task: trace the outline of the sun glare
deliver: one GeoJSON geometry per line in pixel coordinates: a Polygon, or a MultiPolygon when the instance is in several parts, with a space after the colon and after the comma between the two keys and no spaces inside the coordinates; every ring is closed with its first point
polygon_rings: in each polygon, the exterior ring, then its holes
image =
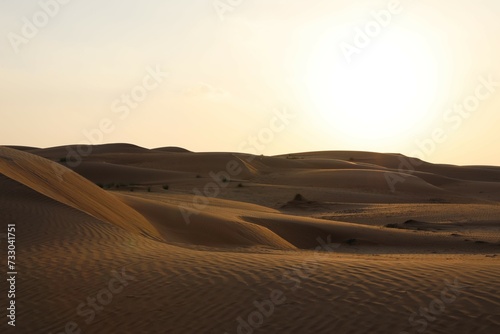
{"type": "Polygon", "coordinates": [[[393,140],[399,135],[417,131],[426,124],[427,113],[435,92],[438,71],[433,55],[426,47],[409,41],[402,42],[395,38],[378,41],[359,52],[349,63],[339,54],[338,50],[325,43],[320,43],[310,56],[306,79],[309,96],[317,113],[327,122],[329,126],[360,143],[367,140],[393,140]]]}

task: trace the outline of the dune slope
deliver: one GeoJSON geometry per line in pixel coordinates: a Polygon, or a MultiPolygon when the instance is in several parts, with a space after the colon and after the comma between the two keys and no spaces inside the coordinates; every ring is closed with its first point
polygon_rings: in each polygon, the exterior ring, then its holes
{"type": "Polygon", "coordinates": [[[0,147],[0,173],[37,191],[55,200],[87,213],[97,218],[128,230],[155,238],[161,238],[155,228],[139,213],[126,205],[113,195],[106,192],[76,173],[54,162],[29,153],[19,151],[4,147],[0,147]]]}

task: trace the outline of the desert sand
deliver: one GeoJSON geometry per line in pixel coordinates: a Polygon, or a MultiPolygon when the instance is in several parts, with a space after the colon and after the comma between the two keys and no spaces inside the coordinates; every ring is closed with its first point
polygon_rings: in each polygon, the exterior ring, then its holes
{"type": "MultiPolygon", "coordinates": [[[[31,147],[0,147],[0,207],[2,214],[2,272],[6,274],[6,237],[8,224],[16,224],[16,327],[7,326],[5,314],[1,333],[244,333],[500,333],[500,167],[437,165],[396,154],[340,151],[296,153],[279,156],[256,156],[240,153],[195,153],[176,147],[148,149],[128,144],[109,144],[89,147],[66,146],[42,149],[31,147]]],[[[4,315],[7,302],[2,292],[4,315]]]]}

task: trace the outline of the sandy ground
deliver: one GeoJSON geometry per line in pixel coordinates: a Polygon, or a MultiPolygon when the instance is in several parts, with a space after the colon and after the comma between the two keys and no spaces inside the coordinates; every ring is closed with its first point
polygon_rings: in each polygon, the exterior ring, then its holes
{"type": "MultiPolygon", "coordinates": [[[[0,329],[2,333],[305,333],[500,333],[500,167],[436,165],[393,154],[362,152],[309,152],[270,157],[233,153],[193,153],[176,147],[150,150],[127,144],[116,144],[81,148],[86,154],[67,154],[77,146],[42,149],[23,147],[0,147],[1,271],[7,273],[7,225],[16,224],[16,327],[7,325],[7,293],[2,293],[3,320],[0,329]]],[[[5,280],[1,289],[10,289],[5,280]]]]}

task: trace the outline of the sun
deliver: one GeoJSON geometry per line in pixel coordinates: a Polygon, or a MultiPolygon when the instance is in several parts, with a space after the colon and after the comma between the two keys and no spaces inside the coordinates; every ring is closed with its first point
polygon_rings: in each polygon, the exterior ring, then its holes
{"type": "Polygon", "coordinates": [[[355,141],[378,140],[395,140],[402,134],[418,131],[425,125],[432,100],[435,95],[438,69],[433,55],[425,46],[394,39],[375,41],[355,56],[350,64],[340,56],[338,50],[325,43],[319,43],[309,58],[306,76],[306,82],[309,98],[317,115],[323,118],[330,128],[342,133],[355,141]]]}

